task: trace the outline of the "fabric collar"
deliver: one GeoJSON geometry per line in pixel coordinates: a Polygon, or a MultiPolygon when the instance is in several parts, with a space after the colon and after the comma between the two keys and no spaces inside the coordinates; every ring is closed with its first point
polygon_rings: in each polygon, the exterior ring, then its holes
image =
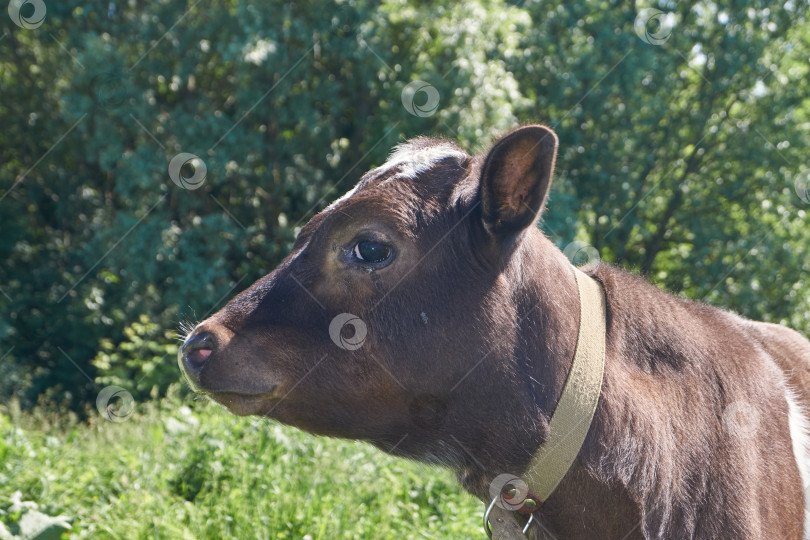
{"type": "MultiPolygon", "coordinates": [[[[607,321],[605,291],[600,283],[574,267],[580,306],[580,323],[574,357],[561,396],[549,423],[549,437],[536,451],[521,479],[526,483],[528,493],[513,492],[514,498],[507,495],[501,495],[505,503],[522,514],[532,516],[553,493],[569,470],[580,451],[591,426],[602,388],[605,362],[607,321]]],[[[519,528],[515,529],[514,513],[502,510],[494,504],[497,499],[492,501],[484,518],[485,528],[492,538],[510,539],[523,538],[519,528]],[[494,510],[492,526],[490,531],[488,516],[494,510]]]]}
{"type": "Polygon", "coordinates": [[[549,437],[536,451],[523,477],[528,486],[530,493],[537,497],[538,507],[550,497],[574,462],[583,444],[591,425],[601,392],[605,361],[606,343],[606,301],[602,284],[574,267],[580,302],[580,319],[579,330],[573,362],[560,398],[549,424],[549,437]]]}

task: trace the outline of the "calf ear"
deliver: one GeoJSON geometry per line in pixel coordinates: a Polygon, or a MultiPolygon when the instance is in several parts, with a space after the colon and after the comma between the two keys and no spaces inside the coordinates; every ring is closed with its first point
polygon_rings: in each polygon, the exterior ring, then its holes
{"type": "Polygon", "coordinates": [[[506,234],[519,232],[535,222],[543,207],[550,187],[558,143],[557,137],[551,129],[541,125],[532,125],[520,128],[502,138],[495,144],[486,157],[482,170],[479,189],[485,227],[493,234],[506,234]]]}

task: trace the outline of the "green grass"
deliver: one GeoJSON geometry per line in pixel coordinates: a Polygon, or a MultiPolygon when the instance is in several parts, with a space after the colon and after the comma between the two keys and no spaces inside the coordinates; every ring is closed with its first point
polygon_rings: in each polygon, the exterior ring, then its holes
{"type": "Polygon", "coordinates": [[[235,417],[210,402],[174,399],[139,404],[134,415],[122,423],[112,423],[95,416],[90,423],[80,423],[68,416],[39,411],[29,414],[0,409],[0,521],[13,530],[20,514],[9,511],[13,493],[20,490],[22,501],[35,501],[40,512],[53,516],[64,515],[71,517],[70,538],[262,538],[266,539],[401,538],[458,538],[481,537],[480,518],[482,504],[461,490],[450,472],[390,457],[363,443],[314,437],[267,420],[235,417]]]}

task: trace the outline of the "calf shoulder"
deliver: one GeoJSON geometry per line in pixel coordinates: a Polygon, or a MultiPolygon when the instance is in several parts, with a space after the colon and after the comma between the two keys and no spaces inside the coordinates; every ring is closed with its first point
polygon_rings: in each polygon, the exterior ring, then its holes
{"type": "Polygon", "coordinates": [[[801,538],[803,517],[801,481],[791,445],[786,396],[786,370],[795,368],[806,401],[808,343],[795,332],[770,325],[750,322],[732,313],[667,294],[643,279],[602,264],[588,271],[605,286],[608,309],[608,327],[605,381],[596,419],[583,454],[586,469],[606,483],[617,486],[639,505],[642,518],[640,529],[645,537],[746,538],[801,538]]]}

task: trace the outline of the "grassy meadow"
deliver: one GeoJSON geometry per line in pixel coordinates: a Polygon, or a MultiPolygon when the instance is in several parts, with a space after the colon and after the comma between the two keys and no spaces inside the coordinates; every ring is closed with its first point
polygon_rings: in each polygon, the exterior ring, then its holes
{"type": "Polygon", "coordinates": [[[140,403],[131,417],[117,424],[95,416],[89,423],[38,409],[31,413],[21,413],[12,405],[0,409],[0,539],[21,535],[20,524],[30,512],[65,518],[71,529],[50,537],[107,539],[186,538],[330,539],[335,538],[459,538],[480,537],[481,504],[459,488],[450,472],[387,456],[367,444],[316,437],[261,419],[235,417],[210,402],[174,396],[161,401],[140,403]]]}

